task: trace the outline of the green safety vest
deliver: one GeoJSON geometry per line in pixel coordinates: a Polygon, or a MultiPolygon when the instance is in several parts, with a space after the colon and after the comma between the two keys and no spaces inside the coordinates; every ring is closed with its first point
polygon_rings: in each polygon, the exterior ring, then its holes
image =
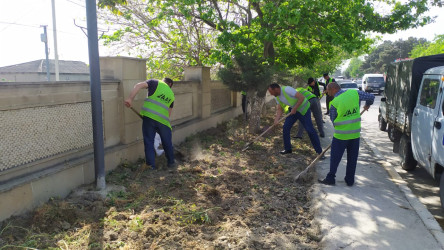
{"type": "Polygon", "coordinates": [[[333,121],[334,129],[334,137],[338,139],[343,140],[355,139],[360,137],[361,125],[361,118],[359,104],[359,95],[357,90],[348,89],[344,92],[333,99],[330,103],[330,107],[333,106],[337,109],[337,118],[333,121]]]}
{"type": "Polygon", "coordinates": [[[241,95],[246,95],[246,91],[241,91],[241,95]]]}
{"type": "MultiPolygon", "coordinates": [[[[285,91],[285,90],[287,87],[288,86],[285,86],[281,87],[281,91],[282,91],[286,99],[292,108],[293,107],[294,107],[298,101],[298,99],[294,97],[289,96],[285,91]]],[[[308,98],[304,98],[304,100],[297,110],[299,112],[303,115],[305,115],[307,111],[310,106],[310,104],[307,99],[308,98]]],[[[285,113],[287,113],[289,109],[289,106],[288,106],[279,99],[279,97],[276,97],[277,100],[280,105],[285,113]]]]}
{"type": "Polygon", "coordinates": [[[309,100],[313,98],[317,98],[316,97],[314,94],[307,90],[301,87],[296,89],[296,90],[302,94],[303,94],[306,99],[309,100]]]}
{"type": "Polygon", "coordinates": [[[142,109],[140,113],[143,116],[148,117],[165,125],[171,128],[169,117],[169,108],[171,104],[175,99],[174,94],[170,87],[165,83],[161,81],[158,81],[158,85],[154,93],[150,96],[145,99],[142,109]]]}
{"type": "MultiPolygon", "coordinates": [[[[309,85],[307,88],[307,90],[314,94],[314,92],[313,88],[309,85]]],[[[315,83],[320,93],[320,95],[316,97],[320,97],[322,95],[319,88],[319,84],[316,80],[315,83]]]]}
{"type": "Polygon", "coordinates": [[[325,82],[326,86],[331,82],[332,82],[333,79],[332,78],[328,78],[330,79],[326,80],[326,84],[325,82]]]}

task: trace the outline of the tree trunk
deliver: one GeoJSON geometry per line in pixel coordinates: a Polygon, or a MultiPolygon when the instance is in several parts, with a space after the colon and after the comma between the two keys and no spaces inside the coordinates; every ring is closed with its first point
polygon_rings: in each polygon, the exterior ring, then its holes
{"type": "Polygon", "coordinates": [[[259,93],[256,91],[249,91],[247,95],[248,98],[250,103],[251,109],[251,113],[249,116],[249,133],[257,133],[261,132],[260,124],[262,111],[265,103],[265,95],[260,95],[263,93],[259,93]]]}

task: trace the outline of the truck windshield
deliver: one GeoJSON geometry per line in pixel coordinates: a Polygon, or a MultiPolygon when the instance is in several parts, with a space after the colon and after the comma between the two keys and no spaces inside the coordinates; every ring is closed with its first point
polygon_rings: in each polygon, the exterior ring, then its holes
{"type": "Polygon", "coordinates": [[[380,83],[384,82],[384,78],[382,77],[368,77],[368,83],[380,83]]]}

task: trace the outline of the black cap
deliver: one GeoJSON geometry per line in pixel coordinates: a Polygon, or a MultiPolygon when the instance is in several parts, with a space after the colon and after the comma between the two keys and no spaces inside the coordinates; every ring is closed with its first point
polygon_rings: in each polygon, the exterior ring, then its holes
{"type": "Polygon", "coordinates": [[[323,76],[324,77],[328,76],[328,73],[324,73],[323,76]]]}
{"type": "Polygon", "coordinates": [[[309,84],[314,81],[314,78],[310,77],[308,80],[307,84],[309,84]]]}

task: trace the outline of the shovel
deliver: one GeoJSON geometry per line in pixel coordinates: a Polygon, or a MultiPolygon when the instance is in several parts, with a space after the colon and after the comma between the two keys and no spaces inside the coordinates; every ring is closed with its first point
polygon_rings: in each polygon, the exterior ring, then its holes
{"type": "MultiPolygon", "coordinates": [[[[315,165],[319,160],[326,152],[327,150],[331,148],[331,144],[329,144],[312,162],[306,168],[306,169],[299,173],[294,179],[294,181],[298,181],[301,176],[307,173],[309,169],[315,165]]],[[[363,110],[360,114],[361,115],[367,110],[363,110]]]]}
{"type": "Polygon", "coordinates": [[[249,146],[260,138],[270,130],[276,125],[280,123],[282,121],[286,119],[290,114],[290,113],[288,114],[283,117],[275,124],[274,124],[267,129],[253,140],[245,145],[245,146],[242,150],[242,152],[246,150],[249,146]]]}

